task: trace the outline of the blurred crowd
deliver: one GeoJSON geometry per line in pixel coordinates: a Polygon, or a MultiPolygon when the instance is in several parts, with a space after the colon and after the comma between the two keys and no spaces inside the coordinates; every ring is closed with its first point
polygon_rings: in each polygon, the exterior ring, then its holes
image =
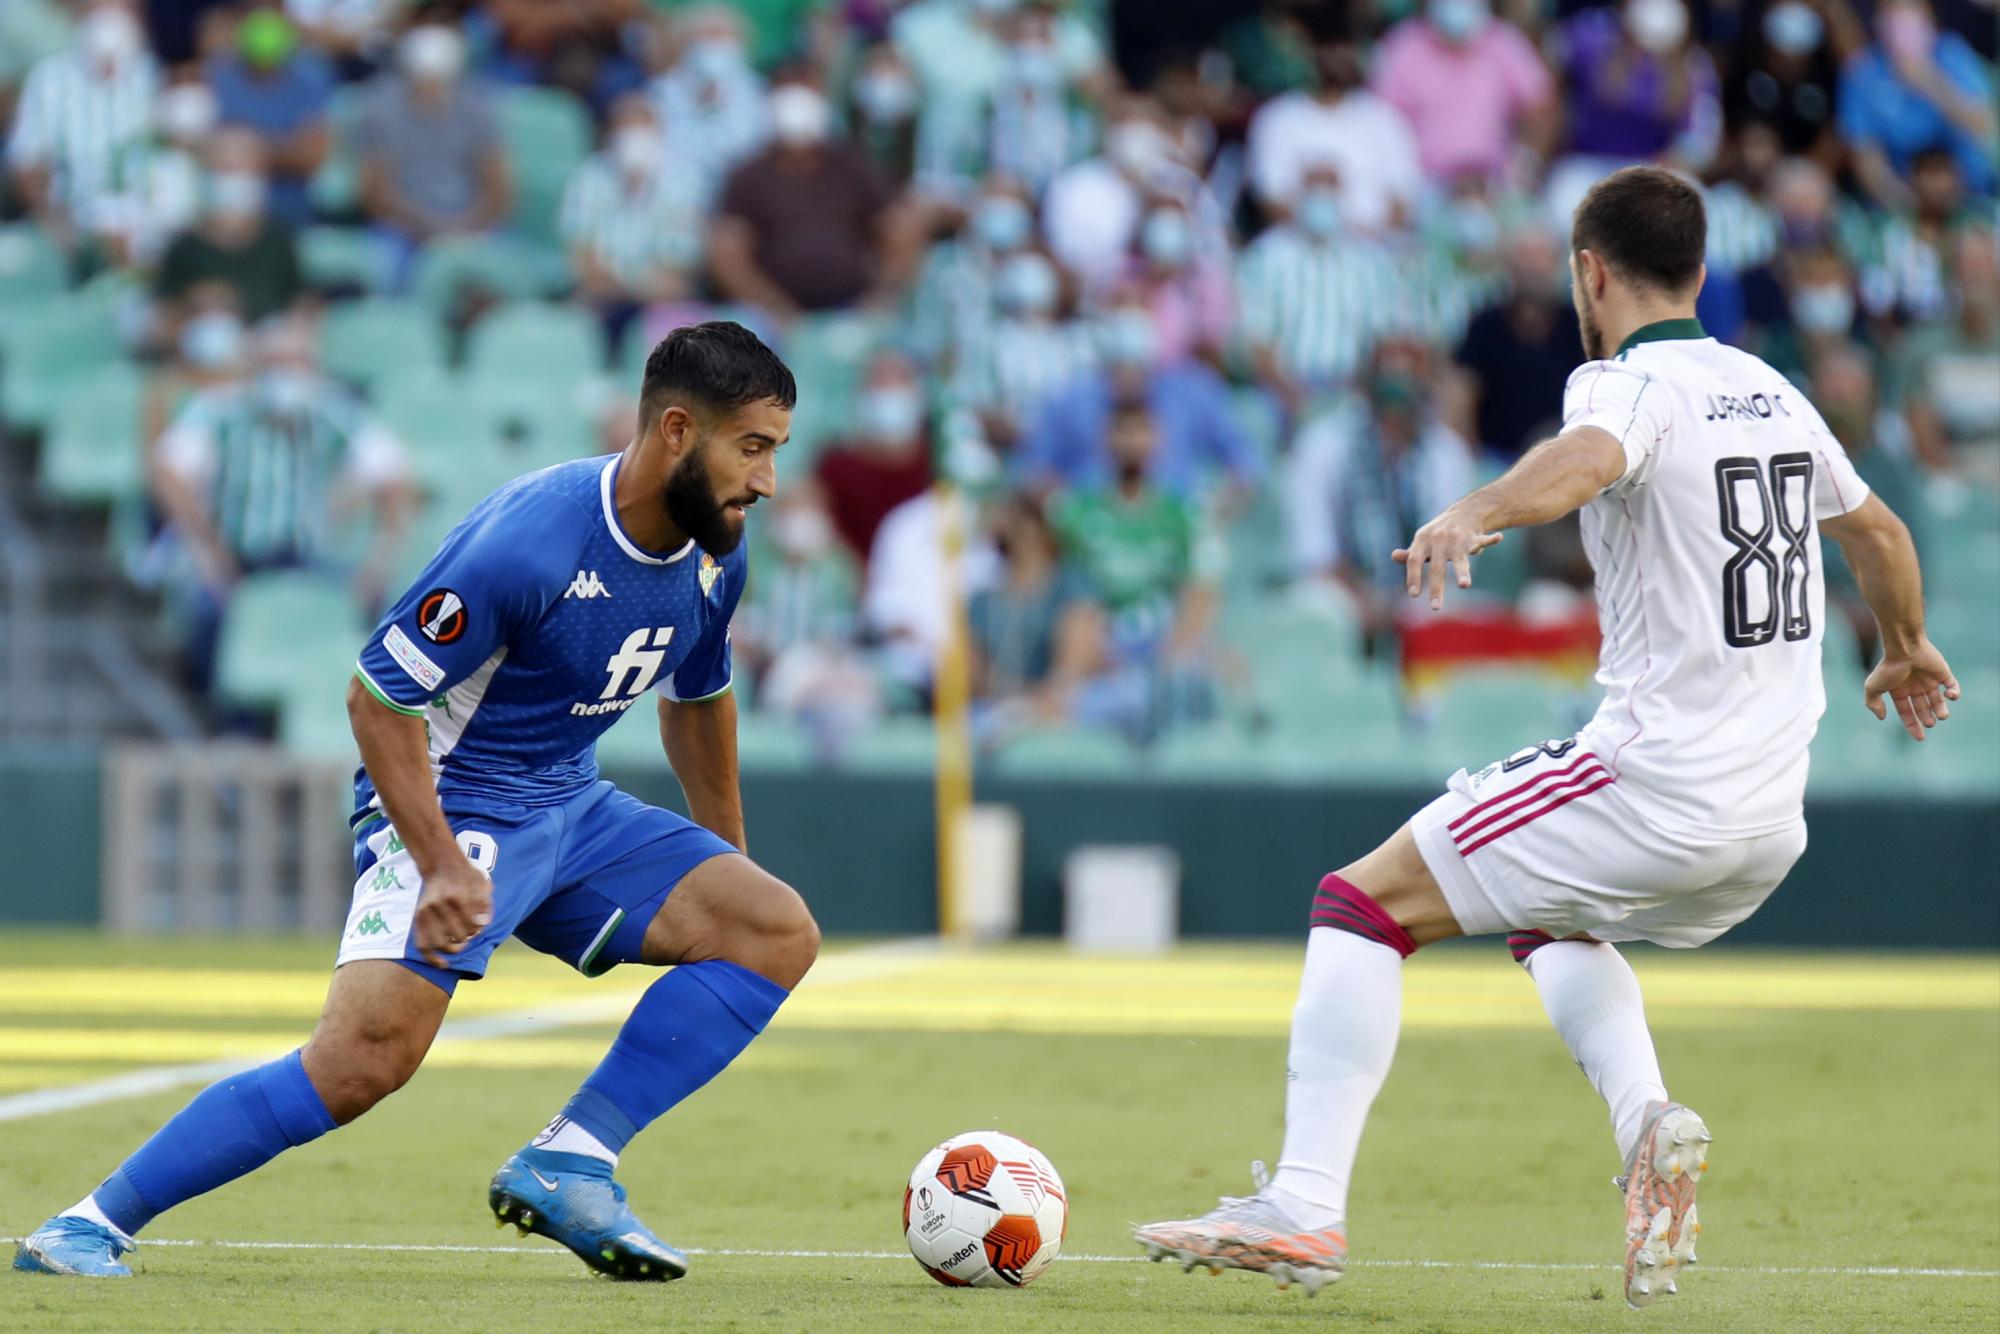
{"type": "MultiPolygon", "coordinates": [[[[530,293],[587,316],[603,393],[562,409],[596,414],[603,449],[630,438],[635,348],[695,318],[741,318],[793,359],[815,428],[781,470],[781,495],[752,525],[760,556],[736,634],[739,683],[834,746],[885,713],[926,708],[949,634],[947,586],[967,596],[978,736],[1084,721],[1142,740],[1214,713],[1233,682],[1230,607],[1288,589],[1353,629],[1357,652],[1394,657],[1401,573],[1388,554],[1422,520],[1553,429],[1580,340],[1567,293],[1567,214],[1591,182],[1625,162],[1666,162],[1703,184],[1711,208],[1705,328],[1766,358],[1807,389],[1865,476],[1895,503],[1935,483],[2000,488],[2000,272],[1993,0],[1057,0],[423,1],[10,0],[0,11],[7,217],[55,241],[76,284],[123,283],[129,353],[149,375],[141,439],[155,535],[138,561],[184,596],[197,681],[235,582],[261,570],[338,562],[367,604],[411,566],[438,449],[388,413],[394,366],[362,383],[323,364],[320,333],[349,303],[424,303],[456,357],[530,293]],[[359,559],[334,534],[359,512],[375,525],[359,559]],[[444,253],[468,259],[442,299],[431,280],[444,253]]],[[[1532,598],[1583,597],[1589,578],[1573,536],[1532,542],[1524,575],[1532,598]]]]}

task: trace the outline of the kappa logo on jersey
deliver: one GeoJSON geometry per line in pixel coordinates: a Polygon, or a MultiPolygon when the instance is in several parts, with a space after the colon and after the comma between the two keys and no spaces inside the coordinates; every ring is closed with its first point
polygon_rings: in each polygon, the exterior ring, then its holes
{"type": "Polygon", "coordinates": [[[722,568],[709,553],[704,552],[702,556],[698,576],[700,588],[704,597],[709,596],[722,573],[722,568]]]}
{"type": "Polygon", "coordinates": [[[579,570],[564,594],[565,598],[573,597],[583,599],[612,596],[609,589],[602,583],[597,572],[579,570]]]}
{"type": "Polygon", "coordinates": [[[448,588],[436,588],[427,593],[419,603],[418,612],[419,628],[424,637],[436,644],[447,645],[461,637],[467,628],[467,616],[463,600],[456,592],[448,588]]]}
{"type": "Polygon", "coordinates": [[[598,704],[574,703],[569,711],[574,716],[586,717],[627,710],[652,684],[665,658],[665,651],[675,634],[675,626],[635,629],[606,664],[609,681],[600,694],[598,704]]]}

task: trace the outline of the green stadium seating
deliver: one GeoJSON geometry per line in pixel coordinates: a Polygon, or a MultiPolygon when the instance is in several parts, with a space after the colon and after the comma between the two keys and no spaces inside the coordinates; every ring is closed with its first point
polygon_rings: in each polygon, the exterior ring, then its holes
{"type": "Polygon", "coordinates": [[[249,575],[231,594],[217,652],[217,691],[226,699],[246,705],[281,705],[301,673],[313,671],[313,665],[353,660],[367,632],[345,584],[320,573],[285,571],[249,575]]]}
{"type": "Polygon", "coordinates": [[[445,364],[444,332],[433,312],[418,303],[382,297],[333,305],[324,322],[322,345],[323,366],[331,373],[366,390],[393,378],[442,374],[445,364]]]}
{"type": "Polygon", "coordinates": [[[358,763],[358,754],[347,715],[346,698],[359,640],[338,656],[328,653],[293,663],[295,674],[280,703],[278,739],[288,751],[308,759],[358,763]]]}
{"type": "Polygon", "coordinates": [[[357,287],[368,292],[379,291],[385,284],[383,245],[364,229],[333,226],[314,226],[303,230],[298,239],[299,258],[306,281],[315,288],[357,287]]]}
{"type": "Polygon", "coordinates": [[[795,471],[809,468],[820,447],[849,428],[853,399],[866,362],[880,344],[884,330],[878,319],[864,315],[844,313],[810,316],[798,321],[779,349],[795,375],[799,400],[792,419],[792,436],[787,448],[788,462],[795,471]]]}
{"type": "Polygon", "coordinates": [[[838,768],[856,772],[914,775],[935,772],[937,742],[935,731],[929,718],[895,715],[884,719],[854,739],[838,756],[838,768]]]}
{"type": "Polygon", "coordinates": [[[476,289],[503,299],[533,299],[561,292],[573,283],[566,256],[554,245],[519,236],[498,235],[478,237],[450,237],[430,242],[417,260],[413,292],[418,300],[440,312],[451,311],[466,290],[476,289]]]}
{"type": "Polygon", "coordinates": [[[599,325],[584,309],[573,305],[524,302],[506,305],[486,315],[472,328],[467,347],[467,374],[495,381],[574,386],[603,374],[602,337],[599,325]]]}
{"type": "Polygon", "coordinates": [[[498,108],[501,130],[514,176],[515,202],[513,220],[516,228],[530,238],[555,241],[561,198],[570,175],[590,152],[593,137],[588,111],[573,95],[552,87],[512,87],[501,92],[498,108]]]}
{"type": "Polygon", "coordinates": [[[140,495],[144,488],[141,407],[142,387],[137,369],[116,363],[93,370],[86,387],[78,380],[56,406],[44,444],[39,484],[44,493],[62,500],[106,505],[140,495]]]}
{"type": "Polygon", "coordinates": [[[1308,738],[1296,738],[1284,732],[1251,733],[1230,720],[1219,720],[1166,734],[1148,753],[1148,769],[1159,778],[1191,782],[1309,782],[1339,777],[1338,763],[1330,749],[1308,738]]]}
{"type": "Polygon", "coordinates": [[[309,183],[309,195],[317,211],[324,216],[341,216],[354,210],[359,205],[360,191],[357,128],[368,92],[364,85],[348,84],[336,88],[328,105],[328,117],[331,140],[330,152],[309,183]]]}
{"type": "Polygon", "coordinates": [[[9,320],[19,303],[60,295],[68,285],[68,263],[60,250],[35,224],[16,224],[0,228],[0,325],[9,320]]]}
{"type": "Polygon", "coordinates": [[[1008,739],[997,752],[993,765],[995,773],[1008,777],[1111,777],[1128,775],[1139,766],[1139,754],[1125,736],[1109,730],[1078,725],[1026,731],[1008,739]]]}
{"type": "Polygon", "coordinates": [[[125,357],[115,305],[104,288],[14,303],[0,337],[0,406],[7,421],[22,428],[39,429],[48,425],[59,406],[108,369],[122,365],[125,357]]]}

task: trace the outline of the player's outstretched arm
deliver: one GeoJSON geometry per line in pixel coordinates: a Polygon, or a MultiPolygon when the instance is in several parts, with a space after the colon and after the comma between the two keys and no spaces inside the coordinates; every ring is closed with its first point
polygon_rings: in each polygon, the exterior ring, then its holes
{"type": "Polygon", "coordinates": [[[1446,565],[1454,567],[1458,588],[1471,587],[1471,557],[1502,540],[1500,529],[1541,525],[1571,513],[1620,479],[1628,468],[1625,448],[1608,432],[1596,426],[1580,426],[1533,447],[1503,476],[1463,498],[1418,530],[1408,547],[1394,551],[1394,559],[1406,566],[1408,595],[1414,598],[1423,594],[1427,573],[1431,609],[1441,610],[1444,600],[1446,565]]]}
{"type": "Polygon", "coordinates": [[[491,921],[491,884],[485,873],[473,865],[457,843],[441,809],[431,768],[425,718],[396,711],[376,699],[357,676],[350,681],[347,700],[350,722],[362,760],[397,837],[407,846],[423,883],[413,921],[413,939],[426,960],[438,968],[449,967],[445,957],[464,945],[491,921]]]}
{"type": "Polygon", "coordinates": [[[660,698],[659,717],[663,747],[688,800],[691,819],[747,853],[747,846],[740,794],[737,749],[737,706],[733,690],[727,690],[704,700],[680,701],[660,698]]]}
{"type": "Polygon", "coordinates": [[[1879,626],[1884,655],[1864,684],[1864,703],[1879,719],[1888,717],[1884,696],[1892,700],[1906,731],[1918,741],[1949,714],[1949,702],[1960,699],[1960,689],[1945,659],[1925,634],[1921,573],[1918,558],[1906,526],[1878,497],[1872,494],[1847,514],[1821,519],[1820,528],[1837,542],[1879,626]]]}

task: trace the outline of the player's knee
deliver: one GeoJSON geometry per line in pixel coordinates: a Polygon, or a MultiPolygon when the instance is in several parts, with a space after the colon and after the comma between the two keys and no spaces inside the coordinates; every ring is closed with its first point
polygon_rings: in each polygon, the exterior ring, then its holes
{"type": "Polygon", "coordinates": [[[791,989],[801,981],[816,959],[821,940],[820,930],[803,898],[788,886],[779,883],[768,911],[760,916],[753,929],[739,933],[740,945],[750,957],[736,961],[783,987],[791,989]]]}
{"type": "Polygon", "coordinates": [[[315,1034],[304,1051],[305,1069],[335,1122],[344,1126],[405,1085],[421,1064],[425,1047],[395,1028],[366,1026],[315,1034]]]}

